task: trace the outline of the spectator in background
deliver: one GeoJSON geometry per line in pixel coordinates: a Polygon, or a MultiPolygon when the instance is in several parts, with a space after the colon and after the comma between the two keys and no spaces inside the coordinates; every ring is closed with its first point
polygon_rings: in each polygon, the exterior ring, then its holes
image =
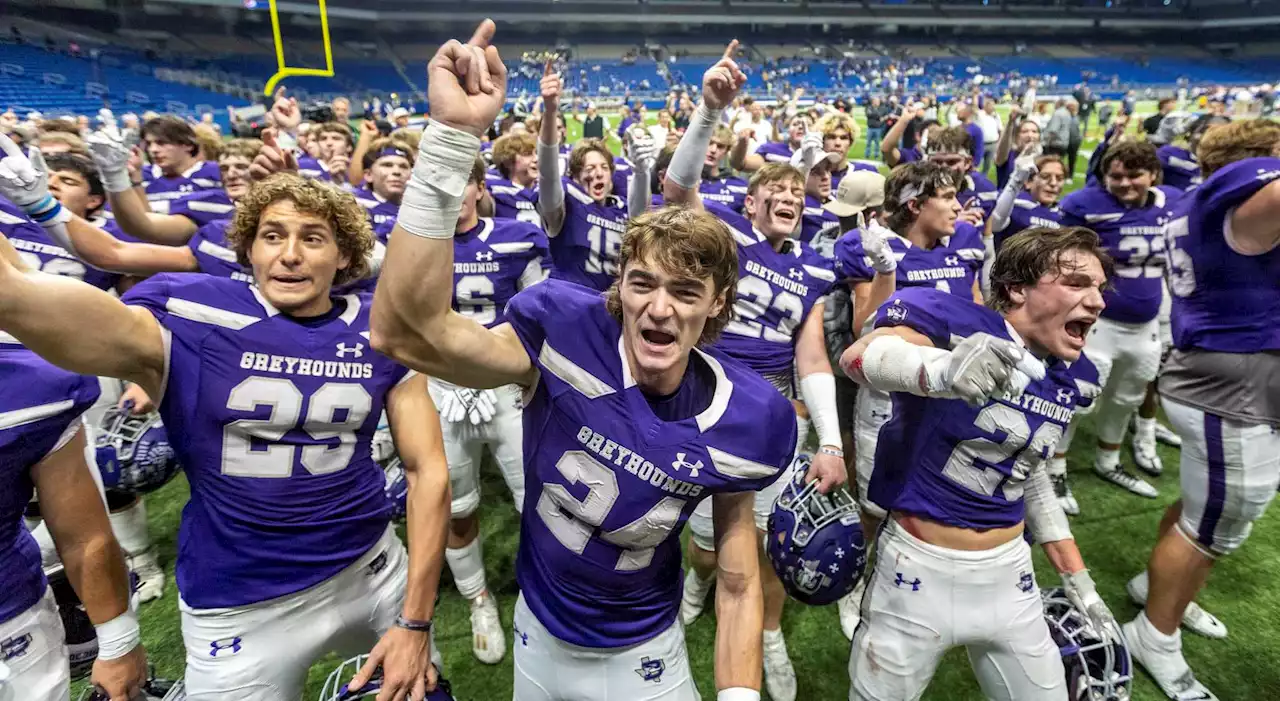
{"type": "Polygon", "coordinates": [[[332,121],[344,124],[348,124],[350,119],[350,102],[348,98],[340,96],[334,98],[331,103],[331,107],[333,114],[332,121]]]}
{"type": "Polygon", "coordinates": [[[1057,106],[1042,133],[1042,141],[1046,155],[1056,155],[1065,160],[1069,146],[1071,125],[1073,118],[1073,114],[1068,108],[1068,103],[1075,105],[1075,100],[1059,99],[1057,106]]]}
{"type": "Polygon", "coordinates": [[[672,116],[670,111],[666,109],[662,109],[658,111],[657,124],[648,126],[648,132],[655,143],[661,145],[666,143],[668,134],[672,131],[672,116]]]}
{"type": "Polygon", "coordinates": [[[747,153],[754,153],[760,144],[770,141],[773,136],[773,129],[771,124],[763,118],[763,108],[749,96],[743,100],[743,105],[730,127],[738,138],[745,138],[750,140],[747,149],[747,153]]]}
{"type": "Polygon", "coordinates": [[[1088,85],[1081,85],[1074,91],[1072,95],[1079,107],[1078,114],[1082,126],[1082,130],[1087,133],[1089,121],[1091,116],[1095,110],[1096,97],[1092,92],[1088,85]]]}
{"type": "Polygon", "coordinates": [[[620,121],[616,133],[618,138],[621,140],[623,135],[630,126],[635,123],[631,108],[624,103],[620,109],[620,121]]]}
{"type": "MultiPolygon", "coordinates": [[[[1099,129],[1099,133],[1104,133],[1114,114],[1115,108],[1112,102],[1102,101],[1098,108],[1098,117],[1097,121],[1099,129]]],[[[1088,130],[1086,126],[1085,135],[1088,136],[1088,130]]]]}
{"type": "Polygon", "coordinates": [[[885,134],[886,126],[886,119],[890,114],[892,108],[883,102],[879,96],[872,96],[866,108],[867,135],[863,158],[869,159],[880,152],[880,146],[885,134]]]}
{"type": "Polygon", "coordinates": [[[599,114],[594,102],[588,102],[586,109],[586,117],[581,119],[575,111],[574,120],[582,122],[583,128],[583,138],[590,139],[599,139],[603,140],[610,126],[607,119],[599,114]]]}
{"type": "Polygon", "coordinates": [[[1122,103],[1122,107],[1125,114],[1132,116],[1135,112],[1137,99],[1135,90],[1128,90],[1125,94],[1122,103]]]}
{"type": "Polygon", "coordinates": [[[995,98],[989,98],[984,101],[981,109],[977,111],[974,120],[981,132],[983,160],[976,167],[985,174],[989,174],[1002,130],[1002,126],[999,118],[995,113],[995,98]]]}
{"type": "MultiPolygon", "coordinates": [[[[1068,149],[1067,156],[1069,177],[1074,178],[1077,157],[1083,141],[1082,125],[1079,113],[1079,105],[1074,101],[1068,101],[1067,108],[1070,118],[1068,125],[1068,149]]],[[[1132,113],[1126,110],[1126,114],[1132,113]]]]}
{"type": "Polygon", "coordinates": [[[1176,100],[1173,98],[1164,98],[1158,102],[1158,112],[1145,119],[1142,123],[1143,132],[1150,136],[1156,134],[1164,117],[1173,111],[1176,105],[1176,100]]]}

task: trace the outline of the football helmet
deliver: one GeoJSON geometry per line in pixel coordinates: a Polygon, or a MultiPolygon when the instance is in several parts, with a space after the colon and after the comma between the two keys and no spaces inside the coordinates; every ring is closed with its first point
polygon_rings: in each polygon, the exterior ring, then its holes
{"type": "Polygon", "coordinates": [[[1126,643],[1117,631],[1116,638],[1100,638],[1090,630],[1087,617],[1073,605],[1062,587],[1043,590],[1041,594],[1044,605],[1044,615],[1052,638],[1059,648],[1065,669],[1070,701],[1127,701],[1132,695],[1132,662],[1126,643]]]}
{"type": "Polygon", "coordinates": [[[384,468],[386,479],[385,492],[392,509],[392,518],[397,521],[403,521],[407,514],[407,498],[408,484],[400,457],[395,457],[384,468]]]}
{"type": "Polygon", "coordinates": [[[796,457],[789,472],[788,482],[781,490],[768,521],[767,554],[788,595],[808,605],[826,605],[836,601],[853,590],[866,567],[866,550],[856,501],[843,486],[825,495],[818,492],[816,483],[806,484],[805,479],[812,456],[803,454],[796,457]]]}
{"type": "MultiPolygon", "coordinates": [[[[322,689],[320,701],[346,701],[358,699],[373,699],[382,688],[382,671],[380,666],[375,672],[372,678],[359,691],[348,691],[347,684],[366,662],[368,655],[361,655],[345,661],[329,675],[322,689]]],[[[425,701],[456,701],[451,693],[450,683],[439,675],[435,690],[426,694],[425,701]]]]}
{"type": "Polygon", "coordinates": [[[131,412],[131,404],[124,407],[111,407],[105,414],[95,440],[96,460],[106,488],[137,494],[145,494],[158,489],[169,481],[180,469],[159,415],[155,413],[136,415],[131,412]]]}
{"type": "MultiPolygon", "coordinates": [[[[144,685],[141,696],[137,697],[138,701],[184,701],[186,697],[185,686],[181,680],[175,681],[160,679],[153,677],[144,685]]],[[[78,698],[79,701],[109,701],[109,697],[91,686],[85,689],[78,698]]]]}

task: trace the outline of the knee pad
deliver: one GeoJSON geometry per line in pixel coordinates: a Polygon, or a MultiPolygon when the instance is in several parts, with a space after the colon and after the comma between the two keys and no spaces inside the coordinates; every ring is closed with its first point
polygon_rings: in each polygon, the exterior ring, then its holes
{"type": "Polygon", "coordinates": [[[714,525],[712,517],[712,497],[706,497],[695,509],[687,521],[692,541],[704,551],[715,552],[715,542],[714,525]]]}
{"type": "Polygon", "coordinates": [[[454,493],[451,503],[451,518],[456,519],[466,518],[474,514],[478,508],[481,500],[481,496],[480,491],[478,487],[468,492],[454,493]]]}

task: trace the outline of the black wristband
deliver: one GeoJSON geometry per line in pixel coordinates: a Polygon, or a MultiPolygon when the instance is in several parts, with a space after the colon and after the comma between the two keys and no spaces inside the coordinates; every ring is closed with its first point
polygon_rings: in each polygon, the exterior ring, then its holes
{"type": "Polygon", "coordinates": [[[433,627],[433,623],[430,619],[425,621],[419,620],[407,619],[402,615],[398,615],[395,621],[395,626],[416,632],[422,632],[429,633],[433,627]]]}

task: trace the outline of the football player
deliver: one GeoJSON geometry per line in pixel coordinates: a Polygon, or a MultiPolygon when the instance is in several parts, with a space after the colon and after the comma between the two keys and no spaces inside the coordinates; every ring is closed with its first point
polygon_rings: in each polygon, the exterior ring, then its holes
{"type": "MultiPolygon", "coordinates": [[[[23,525],[23,512],[35,489],[41,493],[41,515],[57,546],[65,572],[94,626],[98,648],[91,681],[114,701],[132,699],[147,678],[147,665],[136,614],[131,610],[129,581],[121,549],[113,537],[93,468],[86,464],[86,443],[81,416],[99,398],[98,380],[54,367],[20,345],[10,335],[0,336],[0,461],[0,583],[0,638],[3,642],[0,698],[28,701],[63,701],[69,697],[70,665],[62,622],[43,570],[39,545],[23,525]]],[[[12,248],[3,245],[4,268],[30,270],[12,248]]]]}
{"type": "MultiPolygon", "coordinates": [[[[658,693],[672,700],[698,699],[678,618],[680,596],[680,528],[699,500],[713,498],[719,556],[716,680],[718,701],[759,701],[762,593],[751,493],[780,476],[795,448],[794,414],[789,403],[760,377],[716,350],[699,350],[728,323],[738,265],[733,237],[716,218],[671,207],[631,220],[619,250],[620,279],[605,294],[564,281],[548,280],[514,296],[506,308],[507,323],[489,329],[450,309],[455,225],[470,167],[484,134],[506,99],[506,69],[490,41],[495,25],[486,20],[467,44],[448,41],[429,63],[431,114],[377,292],[372,340],[376,347],[431,375],[472,387],[523,386],[529,399],[524,412],[526,494],[516,572],[521,594],[515,610],[515,701],[566,699],[628,701],[658,693]]],[[[737,89],[721,84],[706,100],[737,89]]]]}
{"type": "MultiPolygon", "coordinates": [[[[1068,195],[1061,203],[1061,226],[1086,226],[1098,232],[1104,246],[1117,261],[1113,287],[1106,291],[1107,305],[1099,321],[1089,332],[1089,356],[1099,370],[1103,392],[1097,403],[1097,451],[1094,468],[1099,477],[1141,496],[1155,498],[1159,493],[1149,482],[1123,469],[1119,451],[1131,417],[1143,402],[1148,386],[1158,371],[1161,353],[1158,316],[1164,291],[1165,245],[1162,228],[1169,219],[1176,191],[1155,186],[1161,167],[1152,144],[1125,139],[1108,148],[1101,161],[1103,182],[1068,195]]],[[[1135,462],[1142,471],[1158,476],[1162,469],[1159,456],[1154,453],[1154,406],[1146,423],[1140,422],[1144,436],[1149,432],[1152,440],[1134,440],[1135,462]]],[[[1067,454],[1074,431],[1068,431],[1057,452],[1067,454]]]]}
{"type": "Polygon", "coordinates": [[[1028,228],[1061,228],[1061,215],[1059,199],[1066,181],[1066,166],[1058,156],[1036,156],[1035,144],[1030,144],[1015,160],[987,224],[990,232],[988,260],[993,261],[995,254],[1006,239],[1028,228]]]}
{"type": "Polygon", "coordinates": [[[536,155],[536,137],[527,133],[503,135],[493,143],[493,168],[498,172],[487,177],[486,188],[492,197],[494,205],[494,217],[504,219],[515,219],[541,226],[543,222],[536,208],[537,193],[536,186],[539,173],[536,155]]]}
{"type": "Polygon", "coordinates": [[[946,649],[963,644],[987,698],[1060,701],[1067,695],[1062,660],[1047,627],[1024,529],[1028,528],[1062,578],[1067,595],[1100,634],[1119,641],[1118,627],[1091,580],[1043,467],[1076,408],[1084,404],[1070,368],[1084,346],[1085,333],[1105,304],[1101,294],[1111,264],[1094,233],[1082,227],[1056,230],[1034,229],[1010,238],[995,261],[990,308],[927,286],[898,291],[876,314],[876,331],[862,337],[843,355],[841,364],[852,379],[893,396],[893,417],[880,433],[870,497],[890,511],[878,540],[879,553],[868,586],[850,660],[851,701],[920,698],[946,649]]]}
{"type": "MultiPolygon", "coordinates": [[[[756,171],[749,184],[744,216],[719,205],[701,201],[697,186],[707,145],[719,116],[706,97],[668,167],[664,190],[667,202],[707,211],[728,225],[737,243],[739,264],[735,316],[717,347],[763,377],[789,399],[805,399],[796,412],[812,413],[820,447],[809,473],[825,492],[846,480],[834,382],[826,352],[823,331],[823,298],[836,281],[830,263],[804,244],[792,239],[804,211],[806,177],[803,171],[787,163],[768,163],[756,171]]],[[[761,571],[765,595],[763,642],[765,681],[772,699],[793,701],[797,683],[780,628],[785,592],[772,567],[761,571]]],[[[711,506],[704,501],[691,518],[690,570],[686,578],[681,616],[686,625],[699,615],[713,582],[716,565],[715,531],[711,506]]],[[[754,496],[755,523],[763,536],[777,495],[787,481],[784,477],[754,496]]],[[[727,51],[726,57],[707,71],[703,81],[704,96],[740,72],[727,51]]],[[[825,158],[818,134],[804,138],[802,169],[806,170],[825,158]]],[[[807,439],[809,421],[801,419],[797,434],[800,444],[807,439]]],[[[730,103],[737,90],[710,98],[730,103]]]]}
{"type": "MultiPolygon", "coordinates": [[[[481,499],[479,472],[484,449],[488,447],[513,495],[517,511],[523,509],[524,487],[520,388],[513,384],[492,389],[471,390],[434,377],[428,382],[432,397],[441,414],[445,451],[449,466],[452,502],[449,540],[445,555],[459,593],[470,603],[473,653],[482,662],[495,665],[505,655],[505,641],[495,599],[487,588],[477,512],[481,499]]],[[[489,329],[504,323],[507,304],[516,293],[544,279],[543,261],[549,256],[547,238],[538,225],[511,219],[481,218],[476,211],[485,191],[484,161],[477,159],[470,173],[455,231],[454,246],[453,310],[489,329]]]]}
{"type": "Polygon", "coordinates": [[[1027,116],[1019,105],[1010,106],[1007,125],[1002,131],[995,152],[996,183],[997,187],[1004,188],[1015,168],[1015,161],[1032,145],[1040,143],[1040,125],[1027,116]]]}
{"type": "Polygon", "coordinates": [[[963,211],[961,218],[975,225],[981,225],[983,220],[989,216],[994,208],[998,194],[994,185],[982,173],[975,169],[971,145],[974,139],[962,125],[939,130],[929,138],[922,148],[925,158],[934,163],[951,169],[962,179],[957,196],[963,211]]]}
{"type": "MultiPolygon", "coordinates": [[[[147,120],[142,126],[139,136],[144,143],[150,166],[142,168],[142,183],[147,199],[153,204],[186,197],[192,194],[208,190],[216,192],[222,187],[217,163],[199,160],[199,147],[195,131],[188,123],[176,116],[162,115],[147,120]]],[[[109,127],[90,136],[88,140],[91,149],[95,137],[101,135],[119,137],[119,131],[109,127]]]]}
{"type": "MultiPolygon", "coordinates": [[[[832,188],[831,167],[838,154],[821,152],[819,144],[816,148],[819,152],[817,160],[807,172],[801,227],[797,237],[800,241],[813,247],[817,250],[824,250],[830,256],[830,247],[840,235],[840,220],[838,216],[826,210],[824,205],[831,197],[832,188]]],[[[793,163],[803,157],[802,153],[793,158],[793,163]]]]}
{"type": "Polygon", "coordinates": [[[767,163],[790,163],[794,153],[800,149],[802,140],[813,124],[805,114],[797,114],[790,119],[787,125],[787,141],[766,141],[758,144],[753,154],[746,153],[749,141],[745,139],[739,139],[729,154],[729,162],[734,170],[750,173],[758,170],[767,163]]]}
{"type": "Polygon", "coordinates": [[[561,137],[556,125],[563,82],[549,58],[540,84],[544,108],[538,143],[538,172],[543,175],[539,178],[538,208],[550,243],[554,266],[550,276],[603,291],[609,289],[618,275],[618,255],[629,212],[643,213],[650,205],[648,173],[634,174],[626,203],[613,192],[614,157],[602,141],[590,139],[581,140],[572,150],[565,177],[554,177],[560,170],[558,163],[561,137]]]}
{"type": "MultiPolygon", "coordinates": [[[[258,184],[243,198],[227,237],[237,256],[251,264],[256,284],[204,275],[157,275],[117,299],[77,281],[28,273],[7,261],[0,268],[0,327],[50,362],[74,371],[126,379],[155,399],[192,488],[179,533],[178,575],[189,699],[295,700],[300,696],[310,664],[330,650],[348,654],[377,643],[356,685],[380,663],[395,689],[420,696],[435,674],[429,667],[431,617],[447,534],[448,479],[436,414],[424,379],[369,348],[367,295],[332,295],[332,287],[361,277],[375,236],[354,197],[326,184],[282,173],[258,184]],[[370,458],[370,442],[384,405],[409,480],[408,523],[412,553],[407,554],[391,526],[383,472],[370,458]]],[[[39,196],[45,178],[14,147],[0,165],[4,188],[42,224],[66,220],[53,198],[39,196]]]]}
{"type": "Polygon", "coordinates": [[[1166,415],[1183,440],[1181,455],[1181,500],[1168,509],[1148,566],[1150,587],[1145,610],[1123,627],[1133,655],[1170,699],[1217,699],[1193,674],[1182,653],[1179,625],[1218,558],[1237,551],[1274,497],[1280,476],[1280,258],[1280,126],[1264,119],[1214,127],[1201,140],[1197,155],[1205,180],[1174,207],[1173,218],[1166,227],[1170,265],[1168,277],[1173,299],[1174,350],[1160,372],[1159,388],[1166,415]]]}
{"type": "Polygon", "coordinates": [[[747,181],[734,175],[731,170],[722,170],[722,164],[726,155],[735,143],[735,138],[731,129],[724,125],[717,125],[712,135],[703,164],[702,177],[699,182],[699,192],[704,201],[713,202],[727,207],[741,214],[747,190],[747,181]]]}
{"type": "MultiPolygon", "coordinates": [[[[323,164],[326,179],[339,185],[348,186],[348,173],[354,145],[354,137],[350,128],[344,123],[335,121],[320,124],[310,132],[320,151],[319,163],[323,164]]],[[[304,177],[308,174],[300,172],[304,177]]]]}
{"type": "Polygon", "coordinates": [[[818,120],[813,129],[823,136],[823,151],[837,155],[831,164],[831,189],[838,189],[841,180],[852,171],[863,170],[878,173],[878,169],[873,165],[848,161],[848,154],[859,133],[858,127],[852,116],[843,112],[831,111],[818,120]]]}
{"type": "Polygon", "coordinates": [[[394,137],[376,139],[363,157],[365,183],[354,191],[357,200],[366,210],[375,234],[384,245],[393,225],[414,161],[414,149],[401,139],[394,137]]]}

